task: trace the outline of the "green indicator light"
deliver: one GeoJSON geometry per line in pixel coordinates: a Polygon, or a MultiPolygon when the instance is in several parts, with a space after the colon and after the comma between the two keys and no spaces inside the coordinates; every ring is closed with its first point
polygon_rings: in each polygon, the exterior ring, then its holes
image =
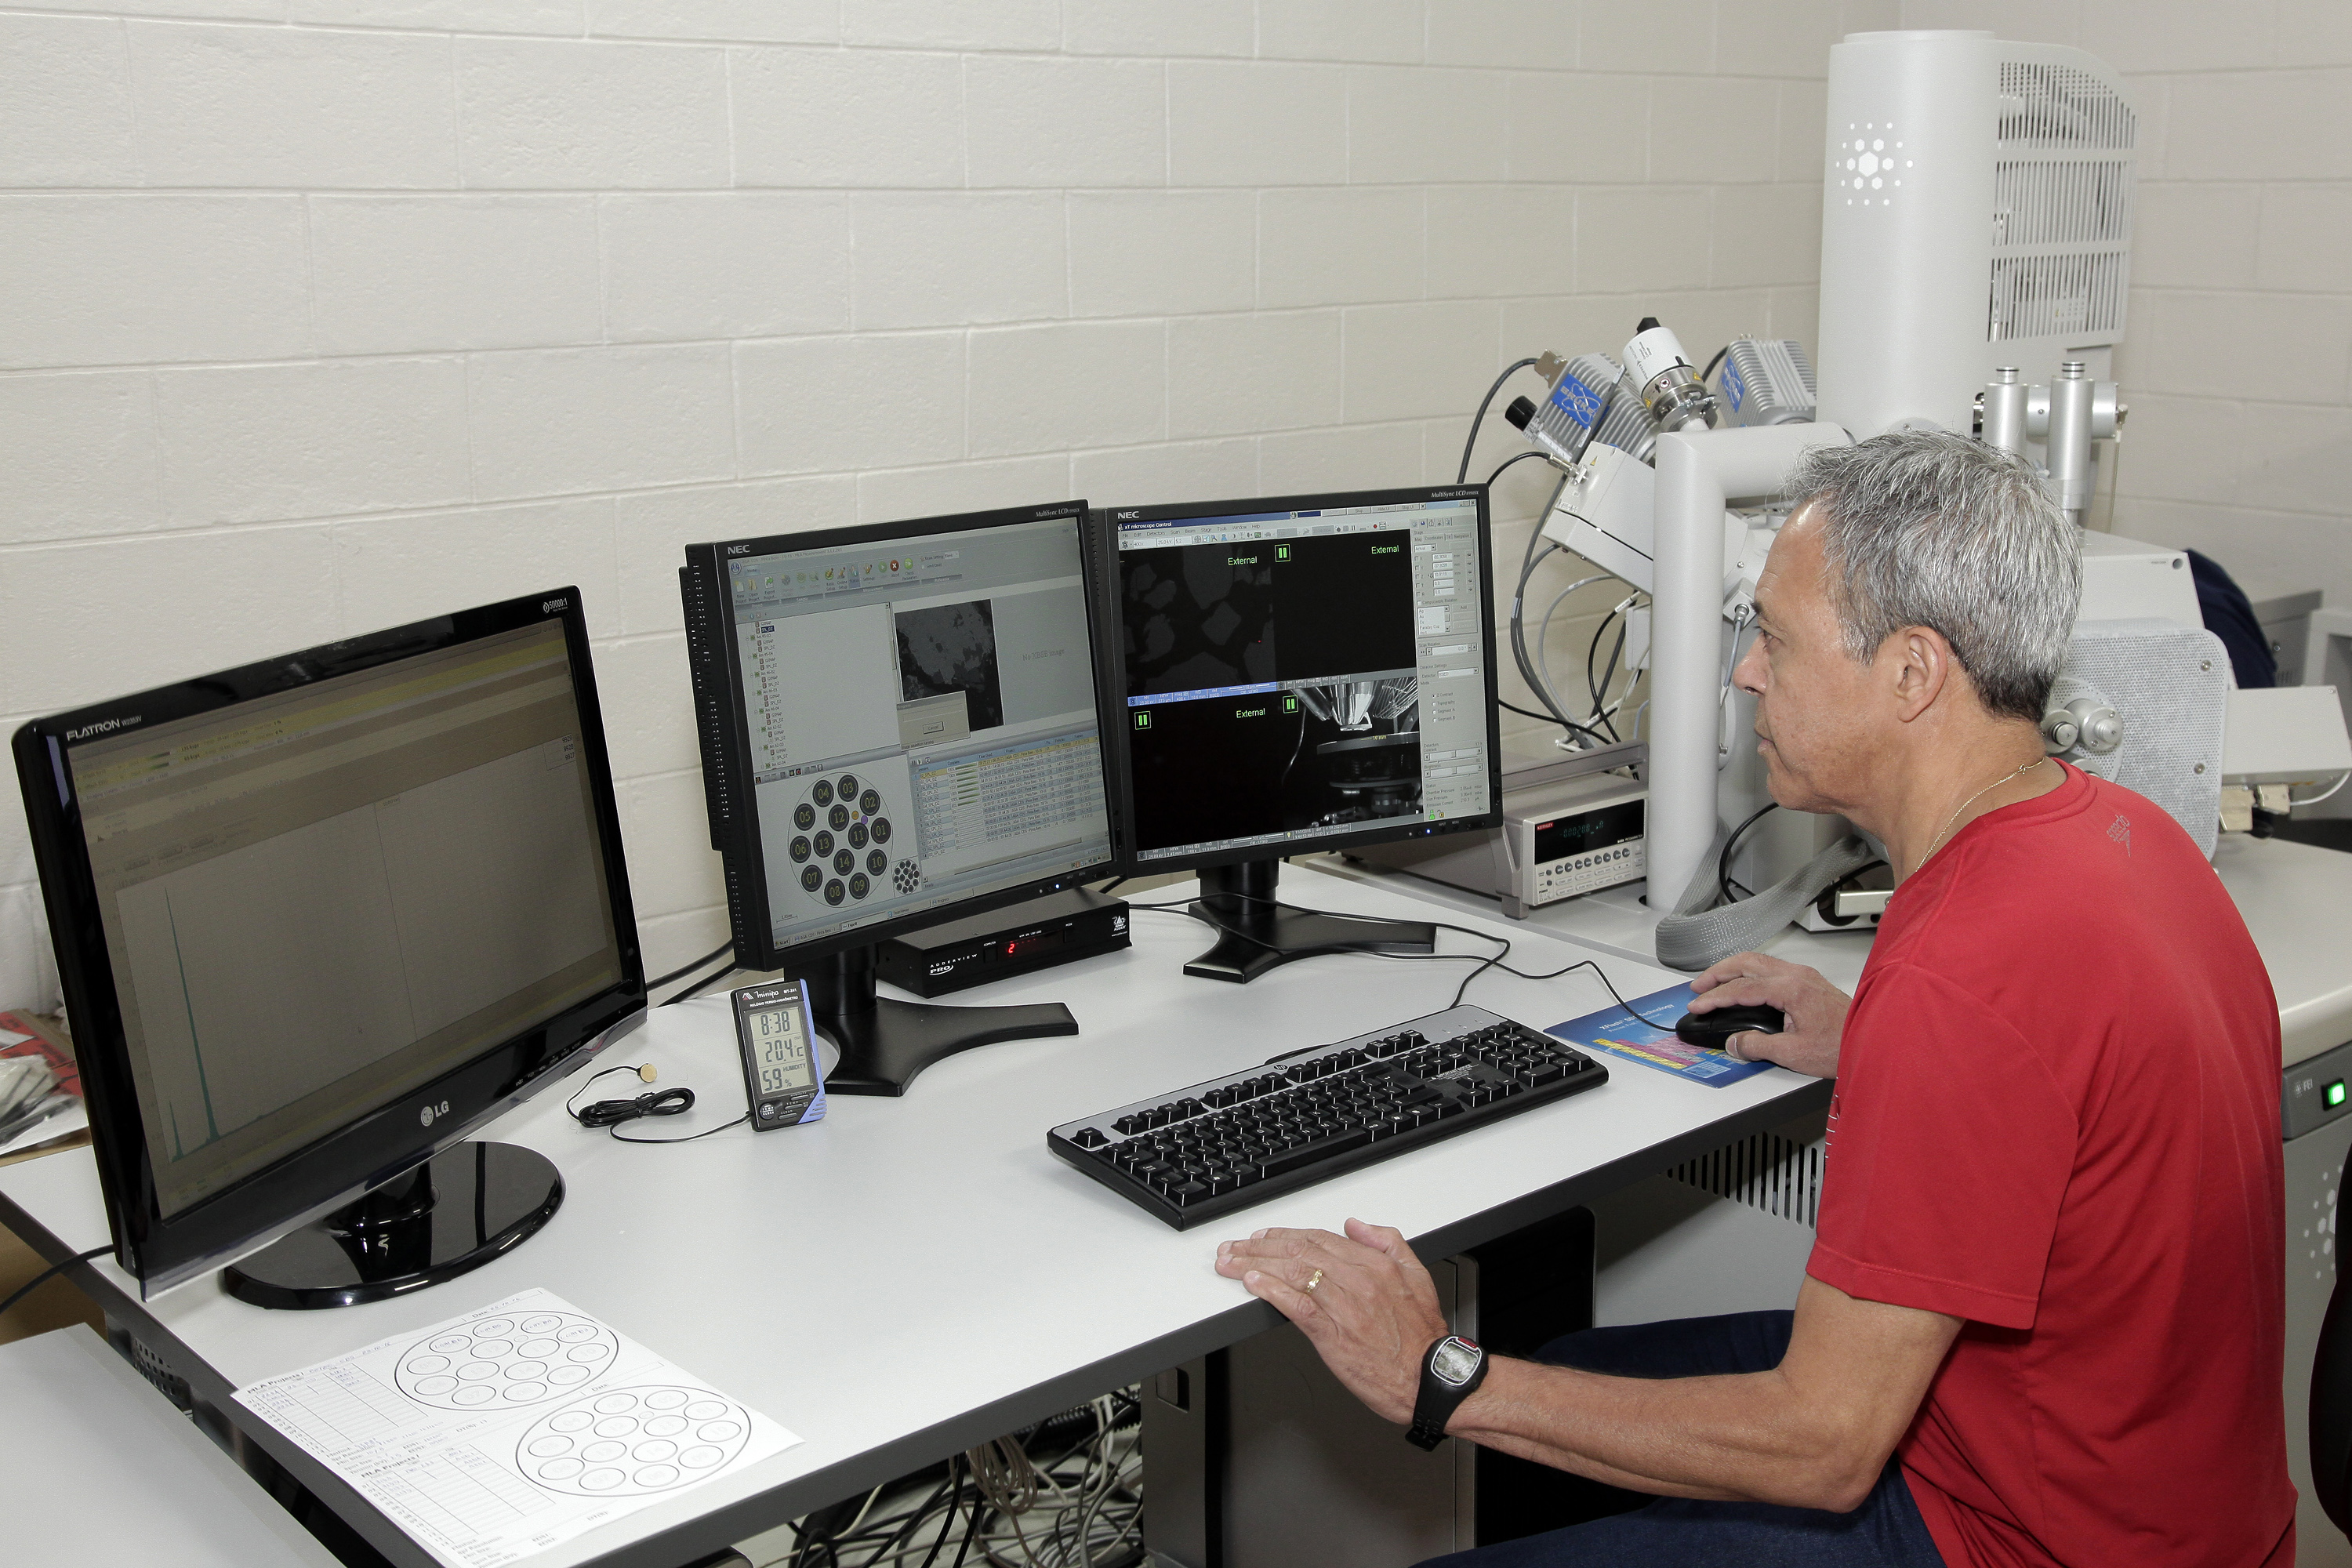
{"type": "Polygon", "coordinates": [[[2347,1083],[2343,1080],[2336,1080],[2326,1085],[2323,1090],[2324,1106],[2328,1109],[2334,1109],[2343,1105],[2347,1099],[2347,1083]]]}
{"type": "Polygon", "coordinates": [[[1146,730],[1151,728],[1151,716],[1149,710],[1139,710],[1134,714],[1134,727],[1139,730],[1146,730]]]}

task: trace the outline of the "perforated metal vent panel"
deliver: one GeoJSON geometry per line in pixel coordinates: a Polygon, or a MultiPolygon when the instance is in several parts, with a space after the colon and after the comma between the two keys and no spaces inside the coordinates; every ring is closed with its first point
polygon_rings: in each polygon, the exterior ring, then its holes
{"type": "Polygon", "coordinates": [[[1988,324],[1989,342],[2059,337],[2074,347],[2112,342],[2123,331],[2128,281],[2128,253],[2132,225],[2137,115],[2114,84],[2075,67],[2052,61],[2013,58],[2000,64],[1988,324]]]}
{"type": "Polygon", "coordinates": [[[1804,1142],[1766,1131],[1665,1171],[1668,1178],[1808,1227],[1816,1226],[1826,1144],[1819,1138],[1804,1142]]]}
{"type": "Polygon", "coordinates": [[[2078,622],[2053,701],[2063,699],[2077,684],[2104,698],[2125,720],[2122,743],[2105,757],[2065,752],[2068,763],[2145,795],[2175,818],[2210,858],[2218,834],[2221,754],[2231,678],[2225,648],[2212,633],[2160,618],[2078,622]]]}

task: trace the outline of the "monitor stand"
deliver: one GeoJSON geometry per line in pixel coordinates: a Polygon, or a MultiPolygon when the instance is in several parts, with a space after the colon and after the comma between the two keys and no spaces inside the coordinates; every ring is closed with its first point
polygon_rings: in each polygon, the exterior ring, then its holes
{"type": "Polygon", "coordinates": [[[223,1270],[223,1288],[233,1297],[267,1309],[317,1309],[356,1305],[409,1292],[460,1276],[508,1252],[539,1230],[561,1205],[565,1193],[562,1177],[551,1162],[532,1150],[499,1142],[464,1142],[223,1270]]]}
{"type": "Polygon", "coordinates": [[[1067,1008],[1058,1004],[1016,1006],[948,1006],[901,1002],[877,997],[875,949],[867,944],[793,972],[806,982],[816,1027],[840,1048],[840,1059],[824,1076],[827,1093],[900,1096],[919,1071],[948,1056],[971,1047],[1016,1039],[1076,1035],[1079,1027],[1067,1008]]]}
{"type": "Polygon", "coordinates": [[[1188,906],[1188,912],[1222,931],[1213,948],[1184,965],[1185,974],[1245,984],[1277,965],[1321,952],[1356,951],[1423,954],[1434,952],[1434,926],[1426,922],[1338,916],[1278,905],[1275,896],[1282,861],[1272,858],[1202,869],[1198,878],[1202,895],[1188,906]]]}

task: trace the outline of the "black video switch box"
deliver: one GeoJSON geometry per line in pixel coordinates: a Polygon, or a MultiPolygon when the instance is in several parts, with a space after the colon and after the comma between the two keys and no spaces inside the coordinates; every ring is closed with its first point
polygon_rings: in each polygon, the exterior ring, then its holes
{"type": "Polygon", "coordinates": [[[1129,906],[1124,900],[1077,889],[987,913],[909,932],[877,945],[876,965],[877,977],[922,996],[932,997],[1130,946],[1129,906]]]}

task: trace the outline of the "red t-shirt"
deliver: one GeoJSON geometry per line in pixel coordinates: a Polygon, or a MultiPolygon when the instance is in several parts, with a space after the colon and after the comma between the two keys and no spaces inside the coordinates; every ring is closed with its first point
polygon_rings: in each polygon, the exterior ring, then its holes
{"type": "Polygon", "coordinates": [[[2264,968],[2237,910],[2191,840],[2163,810],[2137,795],[2070,769],[2057,790],[1971,822],[1900,888],[1886,911],[1844,1027],[1812,1276],[1851,1295],[1968,1320],[1897,1452],[1928,1528],[1950,1568],[2240,1567],[2292,1562],[2294,1494],[2287,1476],[2282,1398],[2284,1223],[2278,1016],[2264,968]]]}

